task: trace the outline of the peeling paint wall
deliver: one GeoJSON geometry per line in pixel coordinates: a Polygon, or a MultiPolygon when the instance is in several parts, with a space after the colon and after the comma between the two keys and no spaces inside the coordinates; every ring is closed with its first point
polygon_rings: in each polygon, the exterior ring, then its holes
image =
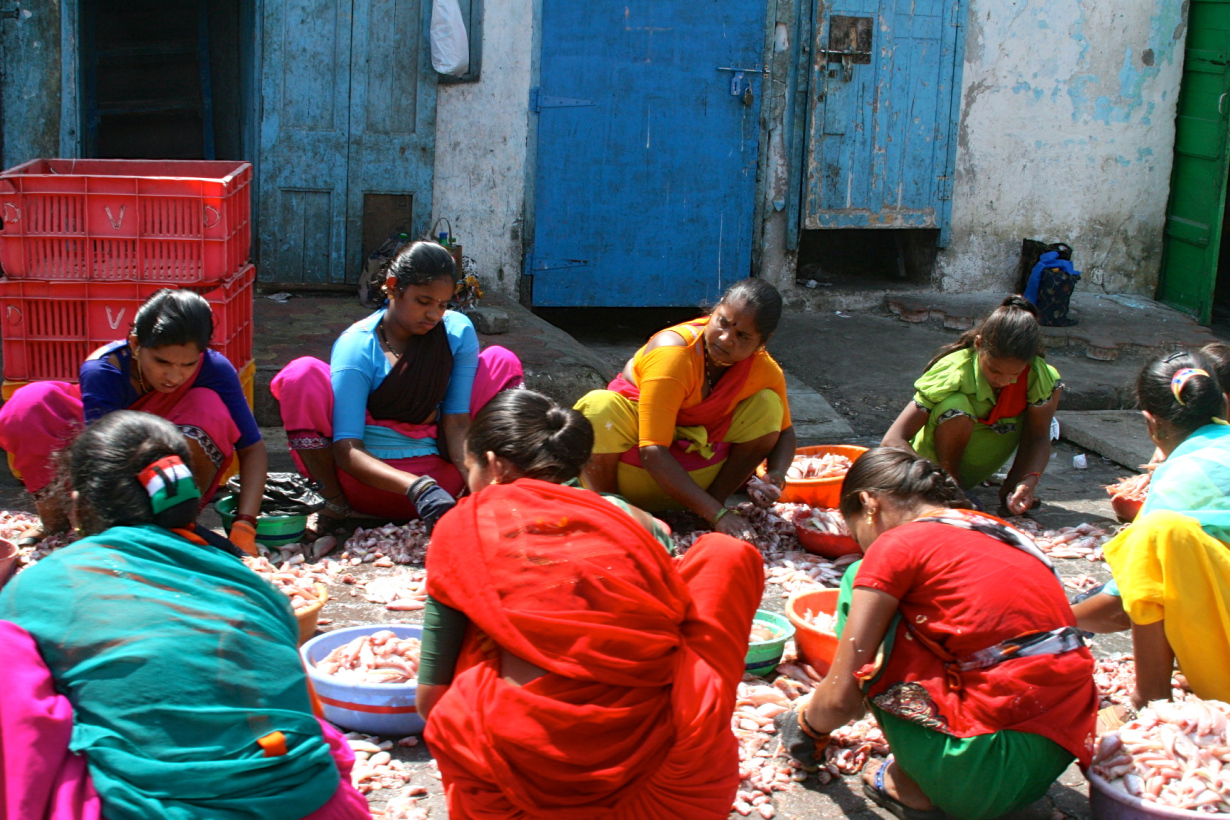
{"type": "Polygon", "coordinates": [[[447,216],[463,246],[463,254],[476,260],[480,277],[495,289],[516,297],[521,272],[527,187],[529,118],[528,101],[531,84],[534,0],[511,0],[484,3],[482,76],[477,83],[438,86],[433,195],[433,219],[447,216]]]}
{"type": "Polygon", "coordinates": [[[938,258],[938,284],[945,290],[999,290],[1012,285],[1022,237],[1067,242],[1074,247],[1074,261],[1085,273],[1084,287],[1101,287],[1107,292],[1152,295],[1156,286],[1173,154],[1175,113],[1180,83],[1187,4],[1162,0],[1138,3],[1046,2],[971,0],[967,29],[951,244],[938,258]]]}
{"type": "Polygon", "coordinates": [[[0,19],[0,78],[0,103],[3,155],[0,159],[0,168],[7,168],[34,158],[57,156],[60,147],[61,24],[59,1],[47,0],[39,3],[23,4],[15,19],[0,19]]]}

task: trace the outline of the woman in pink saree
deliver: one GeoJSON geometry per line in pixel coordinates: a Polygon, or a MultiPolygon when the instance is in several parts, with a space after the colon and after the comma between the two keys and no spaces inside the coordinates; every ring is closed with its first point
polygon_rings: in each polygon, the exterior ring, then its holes
{"type": "Polygon", "coordinates": [[[96,350],[81,366],[79,383],[35,382],[20,388],[0,410],[0,446],[12,456],[13,464],[36,503],[41,523],[22,534],[20,541],[28,546],[48,534],[68,528],[64,494],[54,479],[57,472],[56,454],[65,449],[87,425],[116,409],[141,410],[175,423],[188,440],[193,474],[204,500],[210,499],[233,460],[238,459],[242,490],[230,539],[254,555],[255,524],[263,494],[268,465],[266,448],[233,364],[220,353],[209,348],[214,326],[210,305],[201,295],[188,290],[160,289],[139,308],[129,336],[96,350]]]}

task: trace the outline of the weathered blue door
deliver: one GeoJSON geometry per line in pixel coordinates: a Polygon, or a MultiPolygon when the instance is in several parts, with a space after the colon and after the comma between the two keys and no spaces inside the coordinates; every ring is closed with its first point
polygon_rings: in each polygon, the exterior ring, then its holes
{"type": "Polygon", "coordinates": [[[542,0],[541,81],[530,97],[537,124],[537,160],[534,178],[533,235],[524,273],[532,277],[532,299],[536,306],[675,306],[715,299],[730,283],[750,275],[750,266],[765,31],[763,0],[639,0],[619,4],[542,0]]]}
{"type": "Polygon", "coordinates": [[[959,75],[965,0],[838,0],[816,4],[804,213],[803,228],[939,228],[946,244],[958,107],[954,98],[960,91],[959,75]]]}
{"type": "Polygon", "coordinates": [[[320,283],[355,281],[363,258],[362,223],[372,197],[404,199],[413,215],[413,232],[425,232],[430,214],[436,80],[431,67],[427,37],[430,2],[413,0],[264,0],[262,22],[260,198],[258,235],[261,278],[274,281],[320,283]]]}

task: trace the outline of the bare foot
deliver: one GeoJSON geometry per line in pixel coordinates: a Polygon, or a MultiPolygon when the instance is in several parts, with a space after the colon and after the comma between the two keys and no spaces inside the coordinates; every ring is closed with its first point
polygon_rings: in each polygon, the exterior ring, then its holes
{"type": "Polygon", "coordinates": [[[877,773],[881,767],[888,766],[883,779],[883,791],[906,807],[923,811],[935,809],[934,805],[915,782],[904,773],[894,760],[873,766],[871,762],[864,766],[862,778],[867,785],[874,788],[877,773]]]}

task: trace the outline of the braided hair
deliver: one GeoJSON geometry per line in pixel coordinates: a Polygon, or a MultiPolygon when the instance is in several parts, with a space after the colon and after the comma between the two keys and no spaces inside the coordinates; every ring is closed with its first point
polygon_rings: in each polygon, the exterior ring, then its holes
{"type": "Polygon", "coordinates": [[[546,396],[530,390],[515,389],[501,392],[488,402],[476,416],[469,429],[466,446],[470,455],[481,458],[488,451],[512,464],[526,477],[557,483],[564,483],[577,477],[591,453],[594,437],[592,425],[581,413],[574,409],[558,405],[546,396]]]}
{"type": "Polygon", "coordinates": [[[901,449],[889,447],[877,447],[869,450],[855,461],[843,481],[839,505],[840,511],[847,519],[857,517],[863,509],[862,492],[887,493],[906,503],[924,502],[950,508],[969,507],[967,497],[955,480],[937,464],[901,449]]]}

